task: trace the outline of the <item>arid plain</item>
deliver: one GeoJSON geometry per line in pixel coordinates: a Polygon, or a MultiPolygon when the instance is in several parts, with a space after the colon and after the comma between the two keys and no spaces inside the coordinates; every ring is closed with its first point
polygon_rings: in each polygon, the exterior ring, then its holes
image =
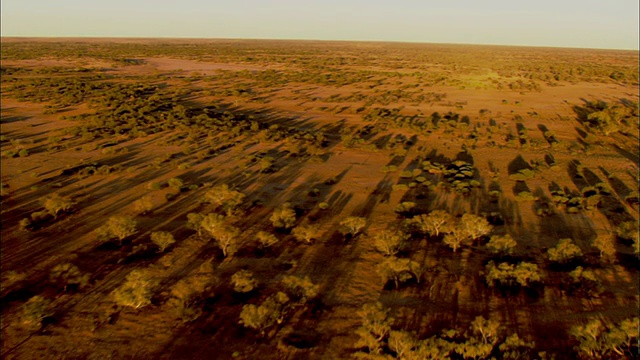
{"type": "Polygon", "coordinates": [[[638,53],[632,51],[360,42],[215,40],[35,39],[2,38],[1,159],[2,193],[1,242],[2,358],[13,359],[44,358],[57,359],[231,359],[490,359],[621,359],[637,357],[638,301],[638,53]]]}

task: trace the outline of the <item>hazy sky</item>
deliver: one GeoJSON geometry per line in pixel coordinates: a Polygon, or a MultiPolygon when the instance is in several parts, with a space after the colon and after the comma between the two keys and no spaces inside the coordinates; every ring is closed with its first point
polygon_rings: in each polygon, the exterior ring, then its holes
{"type": "Polygon", "coordinates": [[[639,49],[638,0],[397,0],[393,1],[371,0],[264,0],[102,0],[1,0],[1,31],[3,36],[167,37],[363,40],[522,45],[624,49],[639,49]]]}

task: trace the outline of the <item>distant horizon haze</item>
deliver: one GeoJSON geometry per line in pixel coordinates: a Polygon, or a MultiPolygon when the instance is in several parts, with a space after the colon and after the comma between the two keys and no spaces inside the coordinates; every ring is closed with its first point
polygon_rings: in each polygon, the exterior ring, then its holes
{"type": "Polygon", "coordinates": [[[167,0],[114,0],[107,2],[92,2],[76,0],[3,0],[1,4],[1,37],[73,38],[192,39],[351,41],[546,47],[622,50],[639,50],[638,0],[572,0],[524,2],[501,0],[476,1],[472,0],[428,1],[410,0],[391,1],[373,0],[310,0],[303,2],[288,0],[273,1],[237,0],[233,2],[194,0],[171,1],[167,0]]]}

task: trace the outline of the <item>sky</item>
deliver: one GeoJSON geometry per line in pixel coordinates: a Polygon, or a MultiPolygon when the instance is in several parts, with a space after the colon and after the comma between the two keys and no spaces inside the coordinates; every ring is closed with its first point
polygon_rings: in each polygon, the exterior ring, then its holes
{"type": "Polygon", "coordinates": [[[639,0],[384,0],[171,0],[1,0],[1,36],[58,37],[117,37],[206,38],[350,40],[512,45],[618,49],[638,50],[639,45],[639,0]]]}

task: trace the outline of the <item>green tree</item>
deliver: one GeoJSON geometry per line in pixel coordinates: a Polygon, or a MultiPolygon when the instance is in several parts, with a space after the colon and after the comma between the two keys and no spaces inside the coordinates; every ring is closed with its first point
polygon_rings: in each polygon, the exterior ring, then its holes
{"type": "Polygon", "coordinates": [[[51,301],[41,296],[37,295],[28,300],[21,308],[20,319],[20,323],[28,328],[39,329],[42,327],[42,321],[47,317],[52,315],[53,313],[50,307],[51,305],[51,301]]]}
{"type": "Polygon", "coordinates": [[[78,267],[70,263],[63,263],[55,266],[52,270],[49,277],[51,282],[63,287],[63,291],[67,291],[68,286],[72,285],[81,288],[85,287],[88,283],[90,277],[89,274],[81,272],[78,267]]]}
{"type": "Polygon", "coordinates": [[[464,214],[459,221],[459,225],[471,240],[476,240],[490,233],[493,227],[489,223],[486,218],[471,214],[464,214]]]}
{"type": "Polygon", "coordinates": [[[108,239],[117,238],[121,242],[127,237],[132,235],[136,233],[136,229],[137,223],[132,217],[128,216],[121,215],[117,215],[109,218],[106,224],[97,229],[98,236],[108,239]]]}
{"type": "Polygon", "coordinates": [[[153,278],[148,270],[141,270],[137,269],[132,271],[127,275],[126,280],[123,284],[112,292],[112,296],[117,304],[123,306],[130,307],[137,309],[151,304],[151,298],[153,294],[153,288],[157,285],[157,281],[153,278]]]}
{"type": "Polygon", "coordinates": [[[312,282],[308,276],[302,277],[295,276],[291,275],[288,275],[283,277],[281,282],[292,299],[294,299],[300,303],[305,303],[310,300],[318,296],[320,286],[312,282]]]}
{"type": "Polygon", "coordinates": [[[275,228],[279,228],[288,229],[292,228],[296,220],[296,216],[295,211],[291,208],[291,204],[286,203],[280,208],[275,209],[270,218],[270,220],[275,228]]]}
{"type": "Polygon", "coordinates": [[[197,232],[198,236],[202,236],[202,232],[204,231],[202,224],[203,221],[205,216],[201,214],[195,213],[189,213],[187,216],[187,228],[198,231],[197,232]]]}
{"type": "Polygon", "coordinates": [[[171,297],[167,304],[171,306],[184,323],[197,319],[202,313],[202,308],[203,294],[211,288],[214,282],[213,271],[213,266],[210,260],[197,267],[196,272],[182,278],[171,288],[171,297]]]}
{"type": "Polygon", "coordinates": [[[418,216],[414,216],[411,221],[421,232],[435,237],[439,236],[442,229],[447,223],[451,221],[451,215],[444,210],[434,210],[427,215],[423,214],[418,216]]]}
{"type": "Polygon", "coordinates": [[[250,292],[256,288],[258,284],[257,280],[254,277],[252,272],[248,270],[240,270],[232,275],[232,283],[234,287],[234,291],[241,293],[245,293],[250,292]]]}
{"type": "Polygon", "coordinates": [[[598,250],[600,254],[601,261],[605,263],[615,261],[616,248],[615,247],[615,239],[610,236],[598,236],[592,241],[592,246],[598,250]]]}
{"type": "Polygon", "coordinates": [[[400,231],[383,230],[375,233],[373,237],[374,243],[375,248],[380,252],[387,256],[394,255],[399,251],[402,246],[403,242],[407,240],[409,236],[400,231]]]}
{"type": "Polygon", "coordinates": [[[517,284],[524,287],[530,286],[534,283],[538,283],[542,281],[542,275],[537,265],[532,263],[522,262],[517,265],[515,265],[505,262],[500,263],[496,266],[495,262],[491,261],[485,266],[485,278],[488,285],[493,286],[498,283],[504,286],[513,286],[517,284]]]}
{"type": "Polygon", "coordinates": [[[240,245],[240,241],[239,237],[240,233],[240,229],[236,227],[232,226],[225,226],[212,233],[218,244],[223,253],[224,257],[231,256],[236,253],[239,249],[240,245]]]}
{"type": "Polygon", "coordinates": [[[495,345],[498,340],[498,331],[500,327],[500,323],[494,320],[489,319],[489,320],[481,316],[477,316],[471,324],[471,328],[472,332],[481,336],[483,344],[490,344],[495,345]]]}
{"type": "Polygon", "coordinates": [[[392,320],[388,315],[389,311],[383,308],[382,304],[378,302],[363,305],[361,309],[357,311],[357,315],[360,317],[362,324],[355,332],[359,335],[359,339],[355,345],[360,348],[366,347],[370,354],[377,354],[381,352],[382,342],[390,333],[392,320]]]}
{"type": "Polygon", "coordinates": [[[299,241],[307,243],[311,243],[313,239],[317,237],[319,227],[316,225],[303,225],[295,227],[292,231],[292,235],[299,241]]]}
{"type": "Polygon", "coordinates": [[[507,359],[511,360],[532,359],[531,353],[535,346],[535,342],[531,341],[527,341],[520,338],[518,334],[515,333],[508,336],[503,343],[499,345],[499,349],[503,359],[507,360],[507,359]]]}
{"type": "Polygon", "coordinates": [[[153,209],[153,204],[150,197],[148,196],[144,196],[133,202],[134,210],[139,214],[145,214],[149,212],[153,209]]]}
{"type": "Polygon", "coordinates": [[[151,233],[150,237],[152,242],[157,246],[159,251],[163,252],[170,246],[175,242],[174,236],[168,232],[160,231],[151,233]]]}
{"type": "Polygon", "coordinates": [[[260,331],[263,336],[268,328],[283,322],[289,300],[288,296],[285,293],[279,292],[278,293],[269,297],[259,305],[247,304],[243,306],[240,316],[240,323],[246,327],[252,328],[260,331]]]}
{"type": "Polygon", "coordinates": [[[517,245],[517,242],[508,234],[502,236],[496,235],[492,236],[486,246],[491,252],[495,254],[508,255],[512,254],[514,249],[517,245]]]}
{"type": "Polygon", "coordinates": [[[274,245],[279,242],[279,239],[273,234],[263,231],[259,231],[256,236],[261,247],[266,248],[271,246],[274,245]]]}
{"type": "Polygon", "coordinates": [[[550,261],[561,263],[566,263],[576,258],[582,257],[583,254],[581,250],[578,246],[574,244],[572,239],[561,239],[555,247],[549,249],[547,253],[550,261]]]}
{"type": "Polygon", "coordinates": [[[418,346],[418,342],[414,334],[407,331],[401,331],[391,330],[389,334],[388,343],[389,348],[395,353],[395,358],[400,359],[418,359],[417,354],[415,354],[413,349],[418,346]]]}
{"type": "Polygon", "coordinates": [[[362,231],[365,227],[367,223],[366,219],[362,217],[350,216],[339,222],[340,228],[340,232],[344,235],[350,235],[354,237],[362,231]]]}
{"type": "Polygon", "coordinates": [[[222,208],[228,216],[232,214],[234,210],[244,202],[245,196],[243,193],[236,190],[232,190],[227,184],[223,184],[212,188],[206,192],[204,197],[208,202],[212,203],[217,206],[222,208]]]}
{"type": "Polygon", "coordinates": [[[633,243],[634,250],[636,254],[640,254],[640,244],[639,239],[640,235],[637,221],[628,221],[620,224],[616,232],[619,237],[626,240],[631,240],[633,243]]]}
{"type": "Polygon", "coordinates": [[[42,201],[43,207],[44,205],[45,210],[55,217],[62,211],[69,211],[73,207],[74,203],[69,197],[62,196],[56,193],[50,195],[45,197],[42,201]]]}
{"type": "Polygon", "coordinates": [[[393,280],[396,288],[398,288],[400,283],[404,282],[412,278],[416,278],[418,281],[418,276],[420,265],[416,262],[406,258],[398,258],[394,256],[387,256],[382,262],[377,265],[376,270],[384,282],[391,280],[393,280]]]}

